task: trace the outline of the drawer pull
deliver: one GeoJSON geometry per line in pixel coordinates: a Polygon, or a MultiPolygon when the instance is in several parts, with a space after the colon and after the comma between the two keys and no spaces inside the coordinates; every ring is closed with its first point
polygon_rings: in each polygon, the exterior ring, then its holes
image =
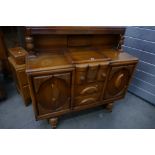
{"type": "Polygon", "coordinates": [[[54,103],[56,100],[56,98],[53,97],[52,100],[54,103]]]}
{"type": "Polygon", "coordinates": [[[54,84],[52,82],[51,86],[52,90],[54,88],[54,84]]]}
{"type": "Polygon", "coordinates": [[[79,103],[82,104],[88,104],[96,101],[96,99],[94,98],[88,98],[83,100],[79,103]]]}
{"type": "Polygon", "coordinates": [[[80,94],[82,95],[88,93],[93,93],[98,91],[98,90],[97,86],[91,86],[89,87],[88,87],[82,90],[82,92],[80,94]]]}
{"type": "Polygon", "coordinates": [[[85,80],[85,77],[84,76],[80,76],[80,80],[83,81],[85,80]]]}
{"type": "Polygon", "coordinates": [[[104,73],[101,74],[103,80],[105,80],[106,76],[106,74],[104,73]]]}

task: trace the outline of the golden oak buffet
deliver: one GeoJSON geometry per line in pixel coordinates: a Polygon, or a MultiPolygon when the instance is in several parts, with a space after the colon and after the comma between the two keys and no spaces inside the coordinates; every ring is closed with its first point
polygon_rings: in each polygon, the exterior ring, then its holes
{"type": "Polygon", "coordinates": [[[125,31],[125,27],[65,27],[26,27],[25,33],[26,49],[28,53],[26,60],[26,70],[31,97],[36,120],[47,119],[54,129],[56,127],[59,117],[70,112],[77,112],[86,109],[102,105],[110,111],[112,111],[112,107],[115,101],[124,97],[138,60],[138,59],[128,54],[121,49],[121,46],[123,42],[123,36],[125,31]]]}

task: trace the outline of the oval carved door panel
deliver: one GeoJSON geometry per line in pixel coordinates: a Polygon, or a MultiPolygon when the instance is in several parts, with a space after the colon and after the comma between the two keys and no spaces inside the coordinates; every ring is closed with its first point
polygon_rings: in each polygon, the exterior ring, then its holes
{"type": "Polygon", "coordinates": [[[123,95],[123,94],[125,91],[127,86],[132,73],[133,67],[134,66],[127,66],[125,67],[113,67],[110,73],[110,75],[107,87],[106,88],[106,99],[112,97],[123,95]]]}
{"type": "MultiPolygon", "coordinates": [[[[46,77],[42,78],[42,79],[35,79],[36,82],[33,82],[38,84],[39,83],[39,85],[35,85],[36,91],[37,101],[39,105],[40,109],[42,109],[41,111],[43,111],[43,109],[48,111],[54,111],[63,108],[64,110],[64,106],[67,108],[69,108],[70,90],[70,80],[68,80],[62,76],[63,77],[55,76],[49,76],[48,78],[46,77]],[[37,80],[39,80],[39,82],[38,83],[37,82],[37,80]]],[[[68,79],[70,79],[70,77],[68,74],[68,79]]]]}

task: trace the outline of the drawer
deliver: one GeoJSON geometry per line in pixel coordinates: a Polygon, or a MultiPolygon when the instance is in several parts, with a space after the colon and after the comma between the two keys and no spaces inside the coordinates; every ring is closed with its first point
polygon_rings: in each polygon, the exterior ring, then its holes
{"type": "Polygon", "coordinates": [[[87,64],[76,67],[76,74],[75,83],[78,85],[82,85],[86,83],[91,83],[99,81],[105,81],[107,77],[108,71],[109,69],[107,65],[103,64],[98,64],[98,63],[96,64],[87,64]]]}
{"type": "Polygon", "coordinates": [[[76,96],[83,95],[93,94],[96,93],[101,92],[104,84],[101,82],[97,83],[92,83],[85,85],[79,85],[77,86],[76,84],[74,90],[75,88],[75,94],[76,96]]]}
{"type": "Polygon", "coordinates": [[[19,80],[22,86],[29,84],[28,83],[27,75],[26,74],[25,70],[21,70],[23,71],[19,71],[17,72],[19,80]]]}
{"type": "Polygon", "coordinates": [[[107,77],[109,69],[107,66],[103,65],[101,65],[99,70],[98,73],[97,77],[97,81],[105,81],[107,77]]]}
{"type": "Polygon", "coordinates": [[[76,70],[75,81],[77,85],[83,84],[87,82],[86,80],[87,74],[88,65],[86,65],[88,64],[76,67],[76,70]]]}
{"type": "Polygon", "coordinates": [[[100,100],[100,96],[101,94],[100,93],[96,93],[96,94],[89,95],[80,97],[76,97],[75,100],[75,106],[80,106],[84,105],[93,104],[100,100]]]}

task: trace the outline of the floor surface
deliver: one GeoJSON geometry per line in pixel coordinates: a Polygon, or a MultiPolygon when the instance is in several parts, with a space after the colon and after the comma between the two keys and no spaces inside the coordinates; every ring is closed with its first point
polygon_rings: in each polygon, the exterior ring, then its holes
{"type": "MultiPolygon", "coordinates": [[[[81,111],[83,112],[71,114],[60,117],[59,122],[57,128],[60,129],[117,129],[147,129],[147,128],[151,129],[155,128],[155,106],[152,105],[128,92],[125,98],[116,102],[112,113],[107,112],[106,110],[101,107],[96,108],[91,110],[81,111]]],[[[5,81],[5,84],[8,95],[8,99],[6,101],[0,102],[0,128],[7,129],[50,129],[51,127],[46,120],[36,121],[34,115],[31,103],[27,108],[25,106],[21,97],[17,92],[15,88],[15,84],[10,81],[5,81]]]]}

